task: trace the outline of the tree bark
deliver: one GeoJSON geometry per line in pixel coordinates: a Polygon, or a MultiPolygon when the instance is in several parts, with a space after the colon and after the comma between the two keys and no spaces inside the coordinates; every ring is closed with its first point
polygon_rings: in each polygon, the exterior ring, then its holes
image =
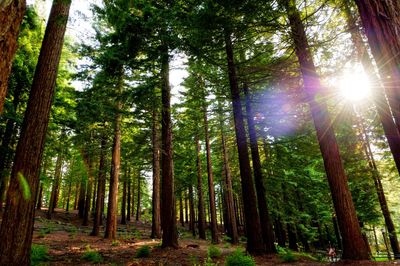
{"type": "Polygon", "coordinates": [[[45,33],[26,111],[22,127],[21,134],[17,147],[11,177],[11,182],[7,193],[6,206],[0,231],[2,241],[0,241],[0,265],[30,265],[30,250],[32,239],[35,204],[34,199],[39,183],[39,171],[44,148],[44,142],[48,125],[51,105],[54,92],[58,66],[60,58],[71,1],[54,0],[53,4],[45,33]]]}
{"type": "Polygon", "coordinates": [[[281,1],[284,5],[288,14],[292,38],[294,42],[295,50],[297,56],[299,60],[300,68],[303,77],[304,87],[310,107],[311,114],[313,118],[329,184],[343,242],[343,259],[362,260],[369,258],[368,250],[362,237],[360,228],[343,166],[339,152],[339,148],[336,139],[328,113],[327,106],[319,100],[323,95],[320,82],[312,57],[309,47],[304,27],[298,11],[293,0],[288,1],[281,1]]]}
{"type": "Polygon", "coordinates": [[[152,227],[151,238],[157,238],[157,239],[161,238],[161,220],[160,211],[161,213],[160,204],[161,206],[160,199],[160,152],[159,129],[159,118],[157,106],[153,106],[152,142],[153,151],[153,162],[152,160],[153,168],[153,186],[152,209],[152,227]]]}
{"type": "Polygon", "coordinates": [[[7,94],[8,80],[11,70],[13,59],[18,45],[17,41],[20,27],[25,13],[26,7],[26,0],[11,0],[9,1],[2,1],[0,4],[0,25],[2,25],[0,29],[0,99],[0,114],[2,113],[5,100],[7,94]]]}
{"type": "MultiPolygon", "coordinates": [[[[122,116],[120,112],[122,107],[122,102],[118,99],[116,105],[116,111],[114,123],[114,135],[112,153],[112,161],[110,181],[109,196],[108,203],[107,218],[107,222],[105,232],[105,238],[110,239],[116,239],[117,222],[118,200],[118,182],[120,171],[121,145],[121,124],[122,116]]],[[[123,75],[121,69],[121,73],[118,79],[117,90],[121,93],[123,84],[123,75]]]]}
{"type": "Polygon", "coordinates": [[[391,217],[385,194],[382,186],[381,177],[374,158],[371,147],[368,134],[364,125],[362,121],[358,120],[358,125],[361,130],[360,138],[362,142],[364,150],[369,166],[371,170],[374,183],[380,205],[382,213],[384,217],[386,227],[388,231],[388,235],[393,253],[395,259],[400,259],[400,251],[399,244],[396,231],[395,226],[391,217]]]}
{"type": "Polygon", "coordinates": [[[85,205],[86,191],[87,183],[86,181],[82,179],[80,183],[79,193],[78,206],[78,214],[79,218],[83,218],[84,217],[85,205]]]}
{"type": "MultiPolygon", "coordinates": [[[[221,139],[223,160],[223,172],[224,180],[223,182],[224,196],[226,204],[226,210],[227,222],[226,227],[228,236],[231,238],[231,243],[236,245],[239,241],[235,211],[234,204],[231,170],[230,170],[228,154],[226,144],[224,129],[223,117],[219,112],[219,118],[221,135],[221,139]]],[[[221,103],[218,102],[219,109],[222,109],[221,103]]]]}
{"type": "Polygon", "coordinates": [[[130,168],[128,169],[127,184],[127,217],[127,221],[130,221],[131,219],[131,183],[130,168]]]}
{"type": "Polygon", "coordinates": [[[98,181],[96,203],[94,219],[93,224],[93,229],[91,233],[92,236],[98,236],[99,234],[99,229],[102,219],[102,205],[104,201],[104,194],[103,187],[105,187],[106,177],[105,161],[107,140],[104,135],[103,137],[102,135],[101,139],[99,168],[98,175],[98,181]]]}
{"type": "Polygon", "coordinates": [[[197,236],[196,235],[195,222],[195,216],[194,203],[193,186],[191,185],[189,185],[189,210],[190,208],[189,215],[189,228],[191,229],[193,237],[197,236]]]}
{"type": "Polygon", "coordinates": [[[180,215],[179,213],[180,218],[179,219],[182,227],[184,227],[185,226],[184,215],[183,198],[182,200],[183,196],[181,192],[179,199],[179,211],[180,215]]]}
{"type": "Polygon", "coordinates": [[[168,48],[164,43],[161,48],[162,52],[161,57],[162,101],[162,168],[161,213],[161,224],[163,232],[162,237],[162,247],[164,248],[169,247],[178,248],[178,237],[176,223],[176,203],[174,189],[173,157],[172,138],[171,104],[171,90],[169,82],[169,55],[168,48]]]}
{"type": "Polygon", "coordinates": [[[197,164],[197,183],[198,205],[198,222],[199,238],[202,239],[206,240],[206,235],[205,231],[206,227],[205,216],[204,202],[203,187],[202,172],[201,163],[201,159],[200,155],[201,149],[199,140],[198,135],[196,135],[195,140],[196,144],[197,164]]]}
{"type": "Polygon", "coordinates": [[[228,71],[230,86],[234,118],[236,137],[239,157],[240,171],[242,187],[242,193],[244,208],[247,237],[247,251],[252,254],[260,254],[265,252],[265,247],[262,236],[260,217],[257,211],[257,202],[253,179],[252,179],[246,134],[243,122],[243,115],[239,89],[237,79],[236,68],[234,60],[234,56],[233,47],[231,39],[231,33],[225,28],[225,46],[228,64],[228,71]]]}
{"type": "Polygon", "coordinates": [[[400,70],[398,66],[400,65],[400,40],[398,36],[400,31],[400,18],[399,20],[400,6],[396,0],[355,0],[358,8],[363,26],[373,55],[377,64],[383,85],[385,89],[388,99],[397,127],[400,133],[400,70]]]}
{"type": "Polygon", "coordinates": [[[59,192],[59,188],[61,180],[61,170],[63,162],[63,156],[61,151],[60,151],[57,157],[55,171],[51,194],[47,216],[48,219],[51,219],[54,212],[54,210],[57,206],[57,200],[59,192]]]}
{"type": "Polygon", "coordinates": [[[203,88],[204,95],[202,100],[203,100],[202,106],[205,140],[206,147],[207,169],[209,194],[210,214],[210,223],[212,239],[212,244],[217,244],[219,241],[218,237],[217,216],[216,207],[215,194],[214,181],[212,165],[211,150],[209,136],[208,122],[207,113],[207,109],[205,93],[205,89],[203,88]]]}
{"type": "Polygon", "coordinates": [[[125,176],[123,182],[123,192],[121,206],[121,224],[125,225],[126,223],[126,210],[127,192],[127,182],[128,176],[127,171],[129,170],[125,169],[125,176]]]}
{"type": "Polygon", "coordinates": [[[93,176],[93,160],[90,156],[85,150],[83,155],[84,161],[86,168],[88,176],[87,188],[85,202],[84,212],[82,225],[84,226],[88,226],[89,224],[89,217],[91,205],[92,190],[94,177],[93,176]]]}
{"type": "Polygon", "coordinates": [[[275,238],[274,236],[272,224],[270,218],[268,207],[266,200],[266,193],[264,185],[262,172],[260,159],[258,147],[258,142],[254,120],[254,116],[251,105],[247,84],[245,84],[243,88],[246,100],[246,109],[248,130],[250,139],[250,145],[252,157],[254,177],[255,181],[255,185],[257,194],[258,207],[260,215],[260,220],[262,225],[262,229],[263,239],[266,246],[266,253],[276,253],[276,250],[274,242],[275,238]]]}
{"type": "Polygon", "coordinates": [[[140,170],[138,173],[137,194],[137,200],[136,217],[136,221],[138,221],[140,220],[141,210],[141,181],[140,170]]]}
{"type": "Polygon", "coordinates": [[[392,113],[385,95],[384,89],[381,85],[381,81],[375,72],[374,67],[372,63],[358,26],[352,13],[348,2],[344,0],[344,9],[346,16],[347,23],[352,39],[357,56],[361,63],[365,72],[370,80],[375,86],[372,88],[373,92],[373,96],[372,98],[376,107],[379,118],[382,124],[383,129],[395,162],[397,169],[400,175],[400,134],[395,122],[393,120],[392,113]]]}
{"type": "Polygon", "coordinates": [[[43,184],[41,181],[40,186],[40,188],[38,197],[36,209],[39,210],[41,210],[43,199],[43,184]]]}

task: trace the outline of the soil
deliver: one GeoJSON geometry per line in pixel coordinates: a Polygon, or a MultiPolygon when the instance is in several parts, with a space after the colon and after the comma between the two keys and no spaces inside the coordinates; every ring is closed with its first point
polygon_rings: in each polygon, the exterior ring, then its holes
{"type": "MultiPolygon", "coordinates": [[[[46,210],[36,211],[33,240],[33,244],[47,246],[50,260],[42,265],[92,265],[95,264],[81,257],[89,251],[94,251],[101,255],[103,261],[96,265],[202,265],[206,265],[207,257],[207,252],[210,242],[193,238],[187,228],[179,227],[180,237],[179,241],[180,249],[160,249],[160,240],[150,238],[151,224],[142,222],[131,221],[126,225],[118,225],[118,237],[116,241],[107,240],[103,238],[104,232],[102,227],[100,237],[89,236],[92,226],[82,226],[75,210],[68,213],[57,209],[51,221],[46,219],[46,210]],[[144,258],[136,258],[136,252],[143,246],[149,246],[151,251],[149,256],[144,258]]],[[[396,264],[396,262],[381,262],[363,261],[359,262],[349,261],[344,261],[333,263],[312,261],[306,257],[299,259],[295,262],[289,263],[283,261],[276,255],[255,256],[256,265],[329,265],[387,265],[396,264]]],[[[244,243],[235,246],[221,240],[221,243],[217,245],[222,252],[220,257],[212,259],[213,265],[224,265],[225,257],[232,253],[238,248],[244,248],[244,243]]]]}

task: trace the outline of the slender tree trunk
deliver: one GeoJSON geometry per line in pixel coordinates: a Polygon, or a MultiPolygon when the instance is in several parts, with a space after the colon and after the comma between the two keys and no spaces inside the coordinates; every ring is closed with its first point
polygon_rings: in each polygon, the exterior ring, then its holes
{"type": "Polygon", "coordinates": [[[185,197],[184,199],[185,203],[185,223],[188,223],[189,219],[189,215],[188,200],[189,200],[187,194],[186,189],[184,193],[185,197]]]}
{"type": "Polygon", "coordinates": [[[121,224],[126,224],[126,210],[127,192],[127,177],[128,179],[127,172],[129,170],[125,169],[125,176],[123,182],[123,191],[121,207],[121,224]]]}
{"type": "Polygon", "coordinates": [[[84,217],[85,205],[86,191],[87,183],[86,181],[82,179],[80,185],[79,193],[78,206],[78,214],[79,218],[83,218],[84,217]]]}
{"type": "Polygon", "coordinates": [[[85,164],[87,170],[88,178],[87,188],[85,202],[84,213],[82,225],[84,226],[88,226],[89,224],[89,217],[91,205],[91,201],[93,182],[93,178],[94,180],[93,173],[93,163],[92,158],[89,157],[89,153],[87,155],[85,151],[83,156],[85,164]]]}
{"type": "Polygon", "coordinates": [[[161,223],[163,232],[162,239],[162,247],[169,247],[178,248],[178,237],[176,223],[176,203],[174,189],[173,157],[172,138],[171,104],[171,90],[169,82],[169,56],[168,47],[164,43],[161,48],[162,52],[161,59],[162,97],[162,167],[161,214],[161,223]]]}
{"type": "Polygon", "coordinates": [[[218,237],[217,216],[216,207],[215,194],[214,181],[212,164],[211,151],[209,136],[208,122],[207,113],[207,109],[205,93],[205,89],[203,88],[204,93],[202,109],[203,113],[204,131],[205,137],[207,164],[207,169],[209,194],[210,214],[210,223],[212,239],[212,244],[217,244],[219,241],[218,237]]]}
{"type": "Polygon", "coordinates": [[[70,204],[71,191],[72,187],[72,181],[70,176],[68,183],[67,201],[66,206],[66,210],[67,214],[69,212],[70,204]]]}
{"type": "Polygon", "coordinates": [[[182,226],[183,227],[185,226],[184,215],[183,199],[182,199],[183,197],[181,192],[181,194],[179,200],[179,205],[180,219],[179,219],[182,226]]]}
{"type": "Polygon", "coordinates": [[[249,132],[251,153],[252,155],[253,168],[255,183],[256,190],[257,194],[258,206],[262,228],[263,239],[266,246],[266,253],[276,253],[276,249],[274,243],[274,235],[272,225],[269,214],[268,206],[266,200],[266,193],[264,185],[262,172],[260,159],[258,147],[258,143],[254,121],[254,115],[251,106],[250,98],[247,85],[246,83],[243,88],[246,100],[246,105],[247,123],[249,132]]]}
{"type": "MultiPolygon", "coordinates": [[[[70,6],[70,1],[55,0],[51,10],[36,70],[20,136],[17,147],[11,177],[10,186],[7,193],[6,206],[0,231],[1,238],[0,245],[0,265],[30,265],[30,250],[32,238],[35,204],[34,199],[39,183],[39,171],[44,148],[44,142],[47,129],[57,73],[70,6]]],[[[11,18],[8,16],[0,16],[2,18],[11,18]]]]}
{"type": "Polygon", "coordinates": [[[383,85],[385,89],[392,112],[395,119],[398,130],[400,131],[400,70],[398,66],[400,65],[400,41],[399,37],[400,27],[400,21],[399,17],[400,7],[396,0],[355,0],[358,8],[363,26],[373,55],[377,64],[383,85]]]}
{"type": "Polygon", "coordinates": [[[135,217],[135,187],[134,183],[135,183],[133,179],[132,181],[132,188],[131,192],[132,196],[132,201],[131,205],[132,210],[131,211],[133,220],[135,217]]]}
{"type": "Polygon", "coordinates": [[[95,211],[96,207],[96,202],[98,190],[97,192],[98,182],[98,180],[97,179],[93,177],[93,192],[92,197],[93,201],[92,199],[91,212],[91,216],[94,216],[95,211]]]}
{"type": "Polygon", "coordinates": [[[98,181],[96,203],[94,219],[93,224],[93,229],[91,233],[92,236],[98,236],[99,234],[99,229],[102,219],[102,206],[104,202],[104,192],[103,187],[105,187],[106,177],[105,161],[106,151],[107,140],[104,135],[101,138],[100,157],[99,166],[98,177],[98,181]]]}
{"type": "Polygon", "coordinates": [[[78,208],[78,203],[79,187],[79,183],[77,183],[75,187],[75,193],[74,206],[74,210],[77,210],[78,208]]]}
{"type": "Polygon", "coordinates": [[[323,93],[318,75],[309,48],[304,26],[297,9],[294,0],[282,1],[287,11],[296,53],[299,60],[300,67],[303,77],[304,86],[307,96],[307,101],[310,105],[311,114],[313,118],[329,184],[334,205],[339,224],[343,242],[343,259],[360,260],[369,259],[368,249],[363,240],[355,209],[347,182],[347,179],[339,153],[339,149],[329,116],[326,104],[317,99],[321,98],[323,93]]]}
{"type": "MultiPolygon", "coordinates": [[[[107,222],[105,232],[105,238],[110,239],[116,239],[117,222],[118,200],[118,182],[120,170],[121,146],[121,121],[122,119],[120,111],[122,107],[122,104],[120,100],[117,100],[117,105],[114,124],[114,135],[112,153],[112,161],[110,181],[110,188],[109,194],[107,216],[107,222]]],[[[123,81],[123,74],[121,69],[121,73],[118,82],[118,89],[120,93],[122,91],[123,81]]]]}
{"type": "Polygon", "coordinates": [[[37,203],[36,209],[39,210],[41,210],[43,199],[43,184],[41,181],[40,186],[39,193],[37,203]]]}
{"type": "Polygon", "coordinates": [[[137,193],[137,200],[136,217],[136,221],[138,221],[140,220],[141,210],[141,181],[140,170],[138,174],[137,193]]]}
{"type": "Polygon", "coordinates": [[[197,153],[196,151],[197,157],[197,182],[198,204],[198,222],[199,238],[202,239],[206,239],[206,235],[205,230],[206,227],[205,222],[205,215],[204,202],[203,187],[202,172],[201,163],[201,159],[200,155],[201,149],[199,139],[197,134],[195,138],[197,153]]]}
{"type": "Polygon", "coordinates": [[[366,47],[361,34],[350,9],[348,1],[344,1],[344,10],[346,15],[347,23],[358,58],[362,64],[365,72],[373,85],[374,83],[372,100],[373,98],[379,118],[382,124],[383,129],[395,162],[397,169],[400,175],[400,133],[392,117],[391,110],[385,95],[384,88],[380,86],[381,82],[375,71],[366,47]]]}
{"type": "MultiPolygon", "coordinates": [[[[223,159],[223,166],[224,180],[223,184],[224,192],[226,200],[226,208],[227,224],[225,225],[227,229],[228,235],[231,239],[231,244],[236,244],[239,242],[239,238],[237,228],[236,216],[235,214],[234,201],[232,183],[232,179],[228,155],[224,130],[223,118],[221,114],[219,118],[220,124],[221,136],[223,159]]],[[[219,109],[222,109],[220,102],[219,103],[219,109]]]]}
{"type": "Polygon", "coordinates": [[[362,121],[358,120],[358,125],[361,130],[360,138],[363,144],[364,149],[367,160],[372,173],[373,178],[375,187],[380,205],[382,213],[384,217],[386,227],[388,231],[388,235],[393,253],[395,259],[400,259],[400,253],[399,244],[394,223],[393,223],[383,188],[381,181],[381,177],[374,158],[371,147],[368,134],[364,125],[362,121]]]}
{"type": "Polygon", "coordinates": [[[189,228],[191,229],[193,237],[197,236],[196,235],[195,222],[195,217],[194,202],[193,187],[191,184],[189,187],[189,205],[190,213],[189,211],[190,216],[189,220],[189,228]]]}
{"type": "Polygon", "coordinates": [[[294,251],[298,251],[297,238],[296,232],[293,225],[289,224],[287,224],[288,237],[289,243],[289,248],[294,251]]]}
{"type": "Polygon", "coordinates": [[[246,224],[247,240],[247,251],[253,254],[265,253],[265,246],[263,242],[260,217],[257,211],[257,202],[253,179],[252,179],[246,134],[243,122],[243,116],[240,95],[237,78],[236,67],[234,61],[234,56],[233,47],[231,39],[231,33],[225,28],[225,45],[228,64],[228,70],[231,93],[233,109],[235,128],[237,145],[238,149],[243,199],[246,224]]]}
{"type": "Polygon", "coordinates": [[[8,83],[8,79],[10,74],[13,60],[18,45],[17,40],[21,23],[25,14],[26,4],[26,0],[11,0],[9,1],[2,1],[0,4],[0,25],[2,25],[0,29],[0,99],[0,114],[2,113],[5,100],[7,92],[8,83]]]}
{"type": "Polygon", "coordinates": [[[131,182],[130,171],[130,167],[128,170],[128,174],[127,179],[128,177],[127,184],[127,221],[130,221],[131,219],[131,182]]]}
{"type": "Polygon", "coordinates": [[[61,151],[60,151],[57,157],[55,171],[52,187],[52,189],[47,216],[48,219],[51,219],[54,212],[54,210],[57,206],[57,200],[59,192],[60,181],[61,177],[61,170],[63,162],[63,156],[61,151]]]}
{"type": "Polygon", "coordinates": [[[157,239],[161,238],[161,219],[160,212],[161,214],[160,203],[160,171],[160,151],[159,128],[159,118],[157,106],[153,106],[153,119],[152,130],[153,162],[152,160],[153,168],[153,186],[152,209],[152,229],[151,238],[157,238],[157,239]]]}

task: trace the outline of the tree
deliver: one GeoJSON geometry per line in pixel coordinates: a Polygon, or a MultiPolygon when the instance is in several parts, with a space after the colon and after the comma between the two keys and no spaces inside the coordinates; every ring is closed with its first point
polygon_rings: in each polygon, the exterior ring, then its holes
{"type": "Polygon", "coordinates": [[[2,28],[0,32],[0,58],[2,58],[0,65],[0,113],[2,113],[5,100],[7,92],[8,83],[8,79],[11,71],[12,64],[15,53],[17,49],[17,38],[19,33],[19,29],[25,13],[26,5],[26,0],[12,0],[10,1],[2,1],[0,4],[0,25],[2,25],[2,28]]]}
{"type": "Polygon", "coordinates": [[[21,136],[19,140],[15,156],[11,177],[11,183],[7,195],[6,208],[0,230],[2,238],[0,245],[1,254],[0,259],[0,264],[7,265],[30,265],[30,248],[32,240],[34,211],[35,203],[34,201],[39,182],[39,169],[42,158],[44,147],[44,142],[48,125],[51,105],[57,76],[57,70],[61,54],[71,1],[59,0],[54,0],[52,6],[34,78],[21,132],[21,136]]]}
{"type": "Polygon", "coordinates": [[[369,259],[368,249],[362,237],[350,191],[347,183],[347,179],[340,156],[338,146],[326,105],[318,99],[323,95],[319,78],[310,52],[305,30],[299,12],[296,7],[295,1],[280,1],[281,5],[285,8],[288,16],[291,30],[291,34],[303,79],[304,88],[310,108],[311,114],[313,118],[322,155],[336,213],[343,242],[343,258],[355,260],[369,259]]]}

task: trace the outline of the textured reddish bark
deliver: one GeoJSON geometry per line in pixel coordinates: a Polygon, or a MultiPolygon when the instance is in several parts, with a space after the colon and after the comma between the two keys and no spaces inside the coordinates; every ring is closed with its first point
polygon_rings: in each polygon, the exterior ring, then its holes
{"type": "Polygon", "coordinates": [[[161,48],[162,52],[161,59],[162,97],[162,110],[161,114],[162,120],[162,162],[161,167],[162,171],[161,210],[161,224],[163,232],[162,235],[162,248],[169,247],[178,248],[178,238],[176,222],[176,204],[174,186],[173,161],[172,138],[171,104],[171,88],[169,82],[169,54],[167,45],[163,45],[161,48]]]}
{"type": "Polygon", "coordinates": [[[159,118],[158,111],[156,105],[153,108],[152,142],[153,154],[153,186],[152,209],[152,227],[151,238],[161,238],[161,233],[160,198],[160,152],[159,129],[159,118]]]}
{"type": "Polygon", "coordinates": [[[400,3],[396,0],[355,0],[358,8],[363,26],[373,55],[377,64],[383,85],[385,89],[393,115],[395,119],[397,127],[400,133],[400,53],[400,40],[399,36],[400,28],[400,3]]]}
{"type": "Polygon", "coordinates": [[[339,149],[328,112],[326,104],[318,99],[323,98],[323,93],[319,78],[313,60],[309,47],[304,27],[299,13],[296,7],[294,0],[280,2],[286,8],[291,29],[291,34],[294,44],[296,54],[298,58],[303,79],[305,91],[316,130],[317,136],[321,151],[327,176],[340,230],[342,236],[343,252],[343,259],[360,260],[369,259],[368,249],[363,239],[357,217],[351,194],[348,186],[347,179],[340,156],[339,149]]]}
{"type": "Polygon", "coordinates": [[[231,94],[235,127],[236,137],[239,159],[240,170],[242,189],[242,194],[244,209],[244,217],[246,226],[247,246],[248,253],[256,254],[265,253],[265,246],[263,242],[260,219],[257,209],[257,200],[251,171],[248,148],[245,128],[243,122],[243,117],[241,101],[237,78],[232,41],[231,40],[231,33],[225,28],[225,46],[228,64],[228,71],[231,94]]]}
{"type": "Polygon", "coordinates": [[[0,59],[1,57],[0,64],[0,115],[2,112],[7,92],[8,83],[8,79],[11,72],[12,63],[15,53],[17,49],[17,40],[21,23],[25,12],[26,6],[26,0],[13,0],[9,1],[1,1],[0,4],[0,59]]]}
{"type": "Polygon", "coordinates": [[[198,135],[195,136],[196,150],[197,174],[197,183],[198,205],[198,224],[199,238],[202,239],[206,239],[206,235],[205,228],[206,230],[205,213],[204,200],[203,185],[202,174],[201,159],[200,155],[201,149],[198,135]]]}
{"type": "Polygon", "coordinates": [[[58,69],[71,2],[67,1],[55,0],[52,7],[34,77],[30,95],[22,127],[21,134],[17,147],[11,177],[10,186],[7,193],[6,206],[0,231],[1,238],[0,245],[0,265],[30,265],[30,250],[32,239],[35,204],[35,197],[39,182],[39,170],[43,154],[45,138],[47,130],[58,69]]]}

